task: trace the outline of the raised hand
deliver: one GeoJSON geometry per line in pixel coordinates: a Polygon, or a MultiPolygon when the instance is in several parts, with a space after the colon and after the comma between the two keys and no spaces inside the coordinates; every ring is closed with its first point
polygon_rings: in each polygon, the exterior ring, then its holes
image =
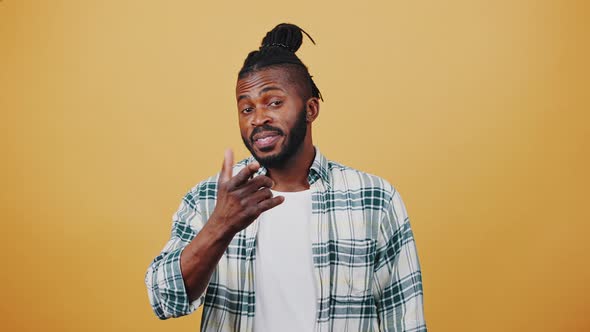
{"type": "Polygon", "coordinates": [[[262,175],[252,178],[260,166],[258,162],[249,164],[232,178],[233,153],[231,149],[227,149],[225,153],[224,160],[218,182],[217,201],[216,206],[211,216],[211,218],[229,228],[232,232],[237,233],[249,225],[263,212],[281,204],[285,199],[281,196],[273,197],[271,190],[273,182],[269,177],[262,175]]]}

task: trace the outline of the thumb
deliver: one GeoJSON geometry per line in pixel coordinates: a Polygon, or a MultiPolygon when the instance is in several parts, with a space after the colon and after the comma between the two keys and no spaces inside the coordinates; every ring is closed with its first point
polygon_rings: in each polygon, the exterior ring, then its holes
{"type": "Polygon", "coordinates": [[[219,179],[219,183],[222,183],[226,182],[230,180],[232,176],[233,158],[233,151],[229,148],[225,150],[224,159],[219,179]]]}

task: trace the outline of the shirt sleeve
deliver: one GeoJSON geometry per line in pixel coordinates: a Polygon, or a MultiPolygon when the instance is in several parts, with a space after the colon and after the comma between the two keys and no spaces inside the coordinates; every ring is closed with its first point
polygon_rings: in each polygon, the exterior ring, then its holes
{"type": "Polygon", "coordinates": [[[423,309],[423,295],[421,271],[414,239],[405,206],[398,192],[395,190],[388,207],[386,207],[380,227],[374,276],[373,291],[377,308],[380,331],[393,331],[397,332],[418,331],[427,331],[423,309]]]}
{"type": "Polygon", "coordinates": [[[198,298],[190,303],[183,280],[180,265],[180,256],[182,252],[202,227],[202,219],[192,193],[188,193],[183,199],[178,210],[174,215],[171,236],[161,252],[149,265],[145,278],[149,300],[153,310],[160,319],[183,316],[194,312],[203,302],[205,292],[198,298]]]}

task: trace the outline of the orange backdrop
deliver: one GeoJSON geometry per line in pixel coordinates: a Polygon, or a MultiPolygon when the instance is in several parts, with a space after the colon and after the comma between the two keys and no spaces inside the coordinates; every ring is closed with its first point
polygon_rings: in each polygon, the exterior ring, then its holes
{"type": "Polygon", "coordinates": [[[207,1],[46,1],[0,0],[1,217],[1,331],[197,331],[200,315],[161,322],[151,313],[143,280],[146,267],[168,239],[172,216],[187,189],[219,169],[225,147],[234,147],[238,158],[247,155],[239,137],[234,92],[236,75],[246,54],[257,47],[264,33],[284,20],[301,25],[317,40],[317,47],[305,42],[300,54],[326,99],[314,129],[315,142],[329,158],[387,178],[401,191],[411,217],[423,269],[427,323],[432,331],[590,331],[590,290],[588,189],[590,184],[589,81],[589,7],[587,1],[337,1],[257,2],[207,1]]]}

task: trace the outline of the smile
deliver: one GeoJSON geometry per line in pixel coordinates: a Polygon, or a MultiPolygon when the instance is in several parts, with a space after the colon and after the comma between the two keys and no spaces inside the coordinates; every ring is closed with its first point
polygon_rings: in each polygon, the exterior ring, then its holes
{"type": "Polygon", "coordinates": [[[281,135],[276,132],[265,132],[254,135],[253,140],[253,141],[255,145],[258,149],[264,149],[273,146],[278,140],[281,136],[281,135]]]}

